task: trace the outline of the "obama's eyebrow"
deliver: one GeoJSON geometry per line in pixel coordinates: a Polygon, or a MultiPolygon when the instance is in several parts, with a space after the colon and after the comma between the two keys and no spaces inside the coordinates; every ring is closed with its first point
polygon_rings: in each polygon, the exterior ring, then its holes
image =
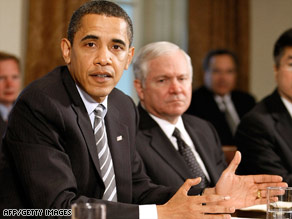
{"type": "Polygon", "coordinates": [[[90,39],[98,40],[100,38],[98,36],[94,35],[87,35],[80,40],[83,41],[90,39]]]}
{"type": "MultiPolygon", "coordinates": [[[[83,41],[90,39],[94,40],[98,40],[99,38],[98,36],[94,35],[87,35],[80,40],[83,41]]],[[[120,44],[124,46],[126,46],[126,44],[123,40],[119,39],[114,39],[116,38],[112,39],[112,42],[120,44]]]]}

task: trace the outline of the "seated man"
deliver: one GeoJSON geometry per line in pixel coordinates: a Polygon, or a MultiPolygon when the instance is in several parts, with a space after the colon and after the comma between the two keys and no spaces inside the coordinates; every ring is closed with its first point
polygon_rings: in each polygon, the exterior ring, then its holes
{"type": "MultiPolygon", "coordinates": [[[[228,168],[224,170],[225,164],[220,142],[214,129],[209,123],[193,116],[183,114],[190,102],[191,96],[192,68],[189,56],[177,46],[168,42],[157,42],[146,45],[139,51],[133,66],[135,77],[134,84],[141,102],[138,107],[141,120],[139,124],[139,131],[136,138],[136,147],[142,159],[147,173],[153,182],[164,185],[175,187],[181,186],[187,178],[191,178],[200,176],[202,180],[200,184],[189,193],[195,194],[198,189],[212,186],[216,184],[215,191],[221,193],[221,188],[227,190],[233,194],[229,203],[233,203],[237,207],[243,207],[242,197],[238,197],[239,194],[245,194],[244,189],[240,189],[236,186],[246,185],[254,181],[254,177],[260,178],[263,175],[255,176],[238,176],[233,174],[236,169],[236,162],[240,162],[238,151],[228,168]]],[[[208,188],[204,190],[204,194],[208,194],[215,188],[208,188]]],[[[248,190],[247,194],[252,193],[252,185],[248,190]]],[[[260,203],[254,199],[252,203],[260,203]]],[[[251,200],[253,199],[248,198],[244,201],[251,200]]],[[[258,193],[260,198],[261,192],[258,193]]]]}
{"type": "Polygon", "coordinates": [[[154,183],[169,186],[180,187],[186,179],[201,176],[203,179],[199,186],[203,188],[210,186],[215,186],[226,165],[219,138],[214,128],[210,123],[191,115],[184,114],[190,103],[192,92],[192,79],[193,73],[190,57],[176,45],[169,42],[157,42],[146,45],[139,51],[134,63],[133,68],[135,75],[135,87],[140,100],[138,108],[140,115],[139,131],[136,142],[137,149],[144,162],[147,173],[154,183]],[[176,132],[180,132],[180,137],[176,136],[176,132]],[[182,141],[186,146],[182,145],[182,141]]]}
{"type": "Polygon", "coordinates": [[[274,46],[274,59],[275,65],[274,69],[277,86],[273,93],[269,95],[256,105],[256,107],[247,114],[242,120],[238,128],[236,136],[236,141],[239,149],[243,155],[243,159],[238,171],[239,173],[246,174],[260,174],[264,173],[271,174],[278,174],[282,176],[284,180],[292,187],[292,134],[292,66],[292,28],[286,31],[279,37],[274,46]]]}
{"type": "Polygon", "coordinates": [[[236,83],[237,71],[238,65],[236,56],[231,51],[218,49],[209,52],[205,58],[203,63],[204,75],[204,85],[193,92],[190,106],[187,113],[197,116],[211,122],[216,129],[223,145],[234,145],[234,135],[238,124],[243,115],[249,111],[255,104],[255,99],[247,93],[240,91],[234,90],[236,83]]]}
{"type": "Polygon", "coordinates": [[[21,85],[21,76],[19,64],[19,59],[13,55],[4,52],[0,52],[0,139],[1,139],[5,131],[8,118],[8,116],[12,108],[13,104],[17,97],[19,93],[21,85]]]}

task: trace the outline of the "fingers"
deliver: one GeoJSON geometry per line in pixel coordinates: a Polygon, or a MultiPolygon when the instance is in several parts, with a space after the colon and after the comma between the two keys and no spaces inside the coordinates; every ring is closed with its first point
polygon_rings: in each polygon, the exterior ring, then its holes
{"type": "Polygon", "coordinates": [[[226,219],[230,219],[231,217],[231,215],[227,214],[222,214],[218,215],[214,214],[207,215],[209,214],[204,214],[206,215],[202,216],[202,218],[207,219],[215,219],[213,218],[217,219],[221,219],[219,218],[226,219]]]}
{"type": "MultiPolygon", "coordinates": [[[[264,198],[260,199],[256,199],[255,201],[255,205],[267,204],[267,198],[264,198]]],[[[278,198],[276,197],[272,197],[271,199],[270,197],[270,202],[274,202],[278,201],[278,198]]]]}
{"type": "Polygon", "coordinates": [[[282,183],[260,183],[256,184],[257,188],[261,190],[266,190],[268,186],[269,187],[288,187],[288,184],[284,182],[280,182],[282,183]]]}
{"type": "Polygon", "coordinates": [[[228,196],[212,195],[207,195],[205,196],[194,196],[192,197],[196,197],[196,201],[194,202],[199,203],[206,203],[206,204],[214,202],[215,203],[219,202],[224,201],[230,200],[230,197],[228,196]]]}
{"type": "Polygon", "coordinates": [[[234,157],[229,165],[225,171],[227,171],[231,173],[235,173],[235,172],[237,168],[240,163],[241,159],[241,153],[238,151],[237,150],[234,156],[234,157]]]}
{"type": "Polygon", "coordinates": [[[218,206],[219,205],[215,206],[211,206],[205,205],[206,206],[201,206],[201,211],[205,213],[206,214],[214,214],[233,213],[235,212],[235,208],[234,207],[230,207],[218,206]]]}
{"type": "Polygon", "coordinates": [[[270,183],[274,182],[272,183],[282,182],[282,180],[283,180],[281,176],[275,175],[253,175],[254,181],[257,183],[272,182],[270,183]]]}
{"type": "Polygon", "coordinates": [[[187,195],[188,192],[191,187],[196,185],[200,183],[201,182],[201,178],[199,176],[198,178],[192,179],[187,179],[183,185],[179,188],[178,192],[182,192],[183,194],[187,195]]]}
{"type": "Polygon", "coordinates": [[[261,198],[266,198],[268,195],[270,198],[278,196],[283,195],[285,194],[285,190],[283,189],[273,189],[269,190],[269,195],[267,189],[262,189],[264,190],[258,190],[260,193],[261,198]]]}

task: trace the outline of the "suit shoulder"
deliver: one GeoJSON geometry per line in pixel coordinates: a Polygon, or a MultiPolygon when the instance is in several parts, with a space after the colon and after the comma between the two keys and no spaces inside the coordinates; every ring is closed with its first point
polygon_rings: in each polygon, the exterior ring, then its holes
{"type": "Polygon", "coordinates": [[[62,74],[64,74],[66,70],[65,71],[65,66],[61,67],[58,67],[53,70],[42,77],[32,82],[26,87],[25,87],[20,95],[20,96],[25,95],[32,95],[36,94],[45,93],[51,94],[55,93],[59,96],[60,88],[64,86],[62,86],[62,74]]]}
{"type": "Polygon", "coordinates": [[[238,90],[234,90],[231,95],[236,98],[243,98],[250,101],[255,102],[255,100],[254,96],[247,92],[240,91],[238,90]]]}
{"type": "Polygon", "coordinates": [[[241,120],[239,127],[239,129],[243,127],[241,126],[245,126],[249,127],[251,125],[255,126],[259,126],[264,127],[263,124],[264,123],[268,122],[267,120],[269,113],[266,105],[265,100],[262,100],[253,107],[250,111],[245,114],[241,120]]]}
{"type": "Polygon", "coordinates": [[[187,114],[186,113],[182,115],[183,121],[187,123],[190,123],[195,124],[199,126],[201,125],[208,126],[209,126],[209,122],[208,122],[205,120],[193,115],[187,114]]]}
{"type": "Polygon", "coordinates": [[[207,96],[212,96],[211,90],[210,92],[205,86],[202,86],[196,89],[192,92],[192,97],[195,98],[205,98],[207,96]]]}
{"type": "Polygon", "coordinates": [[[129,96],[123,93],[123,92],[116,88],[114,88],[109,95],[108,102],[108,104],[116,109],[116,112],[120,112],[123,117],[119,119],[124,120],[127,122],[130,118],[136,118],[134,119],[138,122],[139,120],[138,111],[136,106],[132,98],[129,96]]]}
{"type": "Polygon", "coordinates": [[[116,88],[114,88],[111,92],[109,96],[109,97],[111,101],[112,102],[113,102],[117,105],[122,106],[120,107],[127,106],[129,104],[133,105],[134,104],[135,106],[135,103],[134,103],[132,98],[124,93],[120,90],[116,88]]]}

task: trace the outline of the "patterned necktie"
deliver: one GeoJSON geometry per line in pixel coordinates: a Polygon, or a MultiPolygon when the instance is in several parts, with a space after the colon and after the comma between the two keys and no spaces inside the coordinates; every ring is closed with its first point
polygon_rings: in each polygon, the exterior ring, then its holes
{"type": "Polygon", "coordinates": [[[172,135],[177,139],[177,144],[179,149],[179,153],[181,154],[184,159],[186,163],[190,169],[193,175],[192,177],[201,177],[201,181],[198,187],[202,188],[206,188],[209,184],[209,183],[206,177],[198,163],[191,149],[184,141],[181,137],[180,132],[176,127],[172,135]]]}
{"type": "Polygon", "coordinates": [[[106,112],[103,105],[99,104],[94,111],[95,116],[94,127],[94,132],[96,144],[98,155],[101,173],[103,181],[105,185],[105,190],[102,199],[104,200],[113,201],[117,201],[116,186],[115,176],[112,159],[110,151],[108,146],[106,132],[105,133],[104,121],[104,117],[106,113],[106,112]]]}
{"type": "Polygon", "coordinates": [[[233,135],[234,135],[237,127],[237,125],[234,119],[231,114],[229,108],[228,110],[227,104],[225,100],[221,101],[223,102],[225,109],[224,114],[225,112],[225,117],[228,124],[233,135]]]}

